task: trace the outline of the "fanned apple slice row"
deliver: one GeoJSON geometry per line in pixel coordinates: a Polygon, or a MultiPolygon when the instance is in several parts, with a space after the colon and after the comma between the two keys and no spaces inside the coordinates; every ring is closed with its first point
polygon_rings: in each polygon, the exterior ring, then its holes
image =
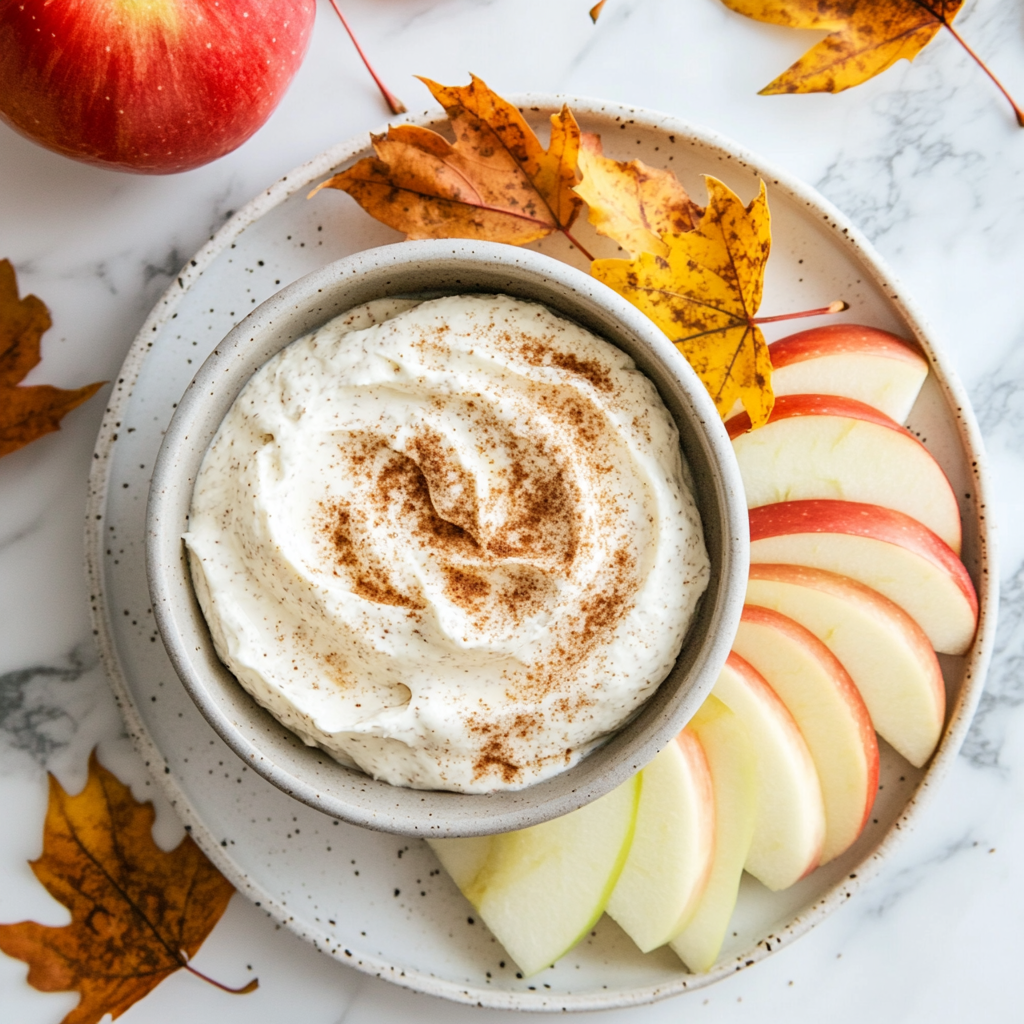
{"type": "Polygon", "coordinates": [[[960,656],[969,648],[977,628],[978,602],[971,578],[954,552],[937,536],[910,516],[880,506],[829,500],[805,500],[769,505],[750,510],[751,562],[805,565],[850,577],[883,594],[901,608],[923,629],[935,651],[960,656]]]}
{"type": "Polygon", "coordinates": [[[690,970],[696,973],[709,970],[717,959],[736,904],[742,872],[752,844],[757,812],[757,763],[748,733],[737,715],[711,693],[684,731],[695,735],[705,753],[710,771],[714,800],[715,829],[714,850],[707,884],[687,925],[669,944],[690,970]]]}
{"type": "Polygon", "coordinates": [[[771,609],[799,622],[827,646],[851,676],[864,701],[876,731],[913,765],[922,767],[936,747],[942,731],[945,712],[945,687],[939,663],[924,632],[902,609],[876,591],[846,577],[818,569],[793,565],[751,564],[746,599],[748,604],[771,609]]]}
{"type": "Polygon", "coordinates": [[[732,649],[758,671],[788,708],[805,740],[819,776],[824,803],[826,827],[820,863],[827,863],[847,849],[860,835],[876,796],[879,768],[877,740],[866,706],[848,673],[823,643],[799,623],[772,610],[745,605],[732,649]]]}
{"type": "Polygon", "coordinates": [[[680,932],[692,915],[707,883],[715,845],[715,799],[707,757],[695,735],[686,729],[642,771],[641,795],[632,845],[624,867],[605,909],[644,953],[663,945],[680,932]]]}
{"type": "Polygon", "coordinates": [[[814,328],[791,335],[771,344],[768,348],[773,367],[772,386],[776,397],[797,394],[835,395],[853,399],[874,407],[899,423],[906,421],[929,371],[927,360],[912,344],[888,332],[876,328],[851,324],[834,324],[814,328]]]}
{"type": "Polygon", "coordinates": [[[522,830],[479,838],[427,840],[440,862],[526,977],[551,965],[586,935],[602,914],[624,866],[632,841],[640,795],[641,772],[608,794],[562,817],[522,830]]]}
{"type": "Polygon", "coordinates": [[[730,653],[712,693],[733,712],[743,725],[750,742],[756,764],[758,796],[753,837],[745,864],[745,869],[771,890],[785,889],[811,872],[818,865],[825,834],[825,812],[818,774],[806,743],[793,717],[768,683],[750,664],[734,653],[730,653]]]}
{"type": "Polygon", "coordinates": [[[922,522],[958,554],[961,546],[961,523],[958,503],[944,472],[925,446],[901,425],[867,404],[842,397],[803,394],[778,397],[766,426],[749,433],[750,422],[746,412],[729,420],[726,424],[740,468],[749,508],[792,500],[827,499],[865,503],[894,509],[922,522]]]}

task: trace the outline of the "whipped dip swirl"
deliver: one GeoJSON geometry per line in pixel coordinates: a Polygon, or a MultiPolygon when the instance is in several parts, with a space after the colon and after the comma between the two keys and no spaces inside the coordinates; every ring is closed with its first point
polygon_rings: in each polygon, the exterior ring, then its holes
{"type": "Polygon", "coordinates": [[[354,310],[291,344],[261,368],[238,396],[205,456],[194,490],[186,542],[198,597],[220,657],[254,698],[306,742],[392,785],[473,793],[522,787],[564,770],[632,717],[671,670],[710,572],[700,522],[686,479],[675,425],[652,384],[619,349],[539,305],[500,295],[464,295],[424,301],[382,300],[354,310]]]}

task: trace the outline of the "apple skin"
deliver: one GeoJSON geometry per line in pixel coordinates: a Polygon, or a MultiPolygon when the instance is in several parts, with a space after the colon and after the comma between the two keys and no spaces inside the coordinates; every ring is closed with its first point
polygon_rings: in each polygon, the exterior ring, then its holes
{"type": "Polygon", "coordinates": [[[306,54],[315,16],[315,0],[276,0],[272,3],[255,3],[250,0],[152,0],[146,3],[104,0],[0,0],[0,117],[15,130],[47,148],[83,162],[126,171],[159,174],[184,171],[212,161],[238,147],[264,123],[279,102],[306,54]]]}
{"type": "Polygon", "coordinates": [[[695,735],[705,753],[712,781],[715,826],[714,847],[710,872],[704,891],[686,927],[672,939],[670,946],[693,972],[709,971],[718,958],[737,900],[743,869],[752,844],[757,814],[758,795],[757,760],[746,728],[738,717],[710,693],[684,731],[695,735]]]}
{"type": "Polygon", "coordinates": [[[879,772],[879,751],[870,716],[861,696],[849,674],[824,643],[793,619],[767,608],[745,605],[732,651],[752,666],[778,695],[801,731],[818,773],[825,807],[826,828],[820,863],[827,863],[849,848],[863,830],[876,795],[879,772]]]}
{"type": "Polygon", "coordinates": [[[707,757],[700,741],[686,728],[643,769],[634,838],[625,864],[605,909],[644,953],[666,944],[687,925],[703,895],[709,877],[715,845],[716,820],[714,791],[707,757]]]}
{"type": "Polygon", "coordinates": [[[876,591],[843,575],[798,565],[753,563],[750,567],[746,603],[772,609],[798,622],[821,640],[845,667],[862,695],[876,731],[916,767],[923,767],[940,740],[945,715],[945,688],[939,662],[925,633],[905,611],[876,591]]]}
{"type": "MultiPolygon", "coordinates": [[[[880,329],[856,324],[831,324],[799,332],[771,343],[768,351],[772,364],[772,389],[777,397],[796,394],[818,394],[842,396],[868,403],[900,423],[905,422],[929,373],[929,362],[915,344],[880,329]]],[[[742,404],[737,402],[729,416],[742,412],[742,404]]]]}
{"type": "Polygon", "coordinates": [[[480,837],[432,839],[427,842],[449,875],[527,978],[552,964],[585,937],[601,916],[621,874],[633,842],[642,784],[642,773],[638,773],[607,794],[561,817],[516,831],[480,837]]]}
{"type": "Polygon", "coordinates": [[[943,470],[925,446],[904,427],[869,405],[843,397],[801,394],[778,397],[767,423],[759,430],[749,432],[750,422],[746,412],[725,422],[738,460],[748,504],[752,507],[799,499],[836,499],[889,507],[913,517],[940,536],[958,554],[962,537],[960,514],[957,499],[943,470]]]}
{"type": "MultiPolygon", "coordinates": [[[[905,433],[912,437],[906,429],[890,417],[873,406],[855,399],[827,394],[801,394],[778,395],[767,423],[771,423],[795,417],[816,415],[843,416],[871,423],[905,433]]],[[[734,440],[750,431],[751,422],[747,412],[742,412],[724,421],[730,440],[734,440]]]]}
{"type": "Polygon", "coordinates": [[[847,324],[832,324],[819,326],[787,336],[772,343],[769,347],[774,370],[811,359],[842,353],[863,353],[919,366],[923,363],[927,373],[927,362],[915,343],[883,330],[865,325],[847,324]]]}
{"type": "Polygon", "coordinates": [[[733,651],[729,655],[712,693],[734,713],[744,727],[753,750],[756,767],[757,800],[753,835],[745,863],[746,870],[774,892],[787,888],[814,870],[819,865],[826,829],[825,812],[819,776],[806,742],[789,710],[761,674],[733,651]]]}
{"type": "Polygon", "coordinates": [[[972,643],[978,620],[977,594],[967,570],[951,548],[918,521],[898,511],[874,505],[834,500],[798,500],[751,508],[749,518],[752,562],[805,565],[848,576],[883,594],[909,614],[925,632],[936,652],[963,655],[972,643]]]}

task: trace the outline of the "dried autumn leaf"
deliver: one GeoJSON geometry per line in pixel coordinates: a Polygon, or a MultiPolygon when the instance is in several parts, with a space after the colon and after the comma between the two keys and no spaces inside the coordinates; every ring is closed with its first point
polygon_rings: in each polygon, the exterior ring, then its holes
{"type": "Polygon", "coordinates": [[[669,252],[663,256],[644,253],[634,260],[611,259],[594,261],[591,272],[648,315],[679,348],[704,383],[723,418],[740,399],[755,428],[766,423],[774,402],[770,381],[771,365],[766,342],[754,318],[761,303],[764,270],[770,249],[770,218],[763,181],[759,195],[747,206],[719,180],[707,175],[708,205],[698,226],[692,231],[662,238],[669,252]]]}
{"type": "Polygon", "coordinates": [[[761,94],[839,92],[860,84],[884,71],[900,59],[913,60],[942,28],[946,28],[993,81],[1013,107],[1018,123],[1024,126],[1024,114],[1000,83],[954,28],[953,21],[963,5],[963,0],[721,0],[731,10],[756,20],[792,28],[824,30],[830,33],[781,75],[762,90],[761,94]]]}
{"type": "Polygon", "coordinates": [[[583,180],[574,190],[588,205],[590,222],[600,234],[610,237],[634,257],[643,252],[661,256],[668,255],[668,246],[662,237],[692,231],[704,212],[689,196],[672,172],[651,167],[638,160],[626,162],[616,161],[604,156],[600,137],[585,132],[578,161],[583,180]]]}
{"type": "MultiPolygon", "coordinates": [[[[155,814],[151,803],[136,803],[129,789],[99,763],[94,753],[90,758],[88,780],[81,793],[70,797],[51,775],[42,856],[30,864],[37,878],[71,913],[73,922],[60,928],[30,922],[0,925],[0,950],[29,964],[28,983],[42,991],[80,991],[80,1003],[64,1018],[63,1024],[95,1024],[108,1012],[115,1019],[169,975],[188,964],[223,913],[234,890],[188,836],[169,854],[155,845],[151,831],[155,814]]],[[[258,984],[254,981],[240,991],[252,991],[258,984]]]]}
{"type": "Polygon", "coordinates": [[[371,137],[377,157],[366,158],[318,186],[310,195],[328,187],[348,192],[373,217],[413,238],[465,238],[524,244],[561,230],[576,244],[569,231],[583,204],[573,190],[578,180],[577,168],[581,131],[567,106],[551,117],[551,140],[546,150],[519,111],[474,76],[469,86],[447,87],[422,79],[445,109],[457,139],[454,144],[429,129],[408,125],[391,127],[386,134],[371,137]]]}
{"type": "Polygon", "coordinates": [[[19,299],[15,270],[9,260],[0,260],[0,457],[15,451],[46,433],[58,430],[62,417],[92,396],[103,385],[103,381],[73,390],[66,390],[47,385],[20,386],[20,382],[41,361],[40,344],[42,336],[52,323],[46,306],[34,295],[19,299]]]}

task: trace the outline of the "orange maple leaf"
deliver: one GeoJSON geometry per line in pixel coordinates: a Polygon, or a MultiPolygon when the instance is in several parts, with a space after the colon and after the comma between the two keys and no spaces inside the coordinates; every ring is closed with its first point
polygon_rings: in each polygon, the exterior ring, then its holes
{"type": "Polygon", "coordinates": [[[47,385],[21,386],[21,380],[41,361],[40,338],[53,325],[47,308],[38,298],[31,295],[19,300],[15,271],[9,260],[0,260],[0,457],[15,451],[46,433],[58,430],[62,417],[92,396],[105,382],[99,382],[74,390],[66,390],[47,385]]]}
{"type": "MultiPolygon", "coordinates": [[[[155,815],[151,802],[137,803],[127,788],[92,753],[85,789],[70,797],[51,774],[49,781],[49,801],[45,823],[42,857],[30,863],[34,874],[52,895],[71,911],[72,923],[60,928],[29,921],[0,925],[0,950],[29,964],[28,983],[42,991],[80,991],[80,1002],[64,1019],[63,1024],[95,1024],[108,1012],[115,1019],[168,976],[182,967],[199,974],[188,964],[225,910],[234,889],[188,836],[168,854],[154,843],[151,830],[155,815]]],[[[250,992],[258,986],[255,979],[242,989],[226,991],[250,992]]]]}
{"type": "Polygon", "coordinates": [[[430,129],[409,125],[390,127],[386,134],[371,137],[377,157],[367,157],[318,186],[310,196],[327,187],[348,192],[370,215],[414,239],[456,237],[524,244],[560,230],[589,258],[569,232],[583,205],[573,189],[578,182],[577,164],[580,150],[580,130],[568,106],[551,116],[551,138],[546,150],[517,108],[489,89],[481,79],[473,76],[469,86],[449,87],[421,78],[445,109],[457,139],[454,145],[430,129]]]}

